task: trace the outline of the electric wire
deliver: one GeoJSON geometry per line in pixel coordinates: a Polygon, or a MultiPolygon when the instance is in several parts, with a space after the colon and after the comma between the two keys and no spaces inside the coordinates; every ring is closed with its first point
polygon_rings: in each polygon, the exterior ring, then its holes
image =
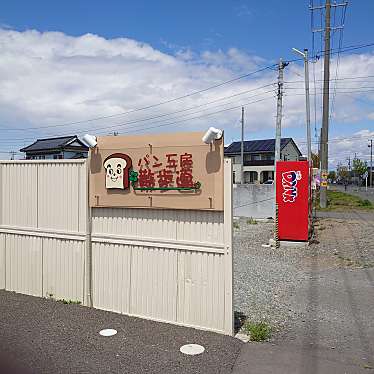
{"type": "Polygon", "coordinates": [[[173,98],[153,104],[146,106],[135,108],[124,112],[111,115],[101,116],[84,120],[77,121],[59,124],[53,125],[49,125],[42,127],[45,128],[60,127],[73,125],[105,119],[112,118],[117,116],[121,116],[145,110],[157,107],[174,102],[193,96],[206,92],[210,90],[224,86],[238,81],[249,77],[264,71],[276,66],[276,64],[272,64],[261,68],[251,72],[217,84],[207,87],[203,89],[191,92],[178,97],[173,98]]]}

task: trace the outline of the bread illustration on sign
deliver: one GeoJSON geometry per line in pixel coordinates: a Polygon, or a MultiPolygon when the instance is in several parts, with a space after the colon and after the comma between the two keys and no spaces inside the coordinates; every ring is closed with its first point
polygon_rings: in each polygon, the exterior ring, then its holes
{"type": "Polygon", "coordinates": [[[129,189],[129,171],[132,166],[132,162],[131,158],[127,155],[122,153],[115,153],[105,158],[103,165],[106,171],[105,185],[107,189],[129,189]]]}

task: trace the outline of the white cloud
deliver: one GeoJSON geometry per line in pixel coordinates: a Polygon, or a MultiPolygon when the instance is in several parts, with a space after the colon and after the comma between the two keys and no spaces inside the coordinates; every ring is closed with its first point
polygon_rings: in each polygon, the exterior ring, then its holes
{"type": "MultiPolygon", "coordinates": [[[[27,131],[27,128],[57,124],[116,114],[143,107],[196,91],[271,64],[260,57],[251,55],[235,48],[226,51],[211,50],[198,53],[188,48],[182,48],[170,54],[163,53],[146,44],[126,38],[107,39],[91,34],[74,37],[58,32],[41,33],[33,30],[22,32],[0,29],[0,47],[2,51],[0,62],[0,127],[22,128],[26,131],[4,131],[3,145],[14,142],[18,139],[90,131],[99,133],[111,130],[140,132],[144,127],[151,127],[185,119],[190,112],[193,117],[258,100],[262,98],[271,98],[246,107],[246,127],[251,134],[259,130],[272,129],[275,123],[276,103],[273,93],[265,93],[276,86],[266,88],[168,117],[142,122],[137,126],[113,128],[117,124],[185,109],[267,84],[276,80],[277,71],[267,70],[246,80],[240,80],[228,85],[145,111],[136,112],[129,115],[89,122],[73,126],[27,131]]],[[[302,81],[286,85],[283,127],[292,129],[305,127],[305,105],[303,93],[303,66],[291,64],[285,71],[285,81],[302,81]]],[[[334,122],[347,123],[372,118],[372,104],[374,97],[372,93],[361,93],[353,95],[337,95],[334,122]]],[[[241,113],[239,108],[234,111],[223,112],[218,115],[148,130],[153,131],[191,130],[214,125],[224,127],[229,138],[237,131],[236,126],[241,113]]],[[[374,75],[374,56],[370,54],[341,57],[339,76],[374,75]]],[[[338,89],[365,84],[360,82],[341,81],[338,89]]],[[[316,67],[317,72],[321,67],[320,62],[316,67]]],[[[321,82],[317,82],[319,91],[321,82]]]]}

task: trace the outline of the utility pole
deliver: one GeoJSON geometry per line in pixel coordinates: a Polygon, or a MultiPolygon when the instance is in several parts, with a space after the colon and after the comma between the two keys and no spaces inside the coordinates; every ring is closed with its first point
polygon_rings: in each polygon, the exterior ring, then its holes
{"type": "Polygon", "coordinates": [[[278,81],[277,104],[277,108],[276,125],[275,148],[275,172],[276,170],[276,162],[280,160],[281,140],[281,133],[282,111],[283,88],[283,72],[284,68],[288,65],[288,63],[284,63],[281,58],[279,61],[278,70],[278,81]]]}
{"type": "Polygon", "coordinates": [[[328,164],[328,142],[329,120],[329,94],[330,72],[330,22],[331,4],[330,0],[326,0],[325,10],[325,30],[324,53],[324,75],[323,98],[322,132],[321,147],[321,172],[320,195],[320,208],[327,208],[327,186],[328,164]]]}
{"type": "Polygon", "coordinates": [[[308,161],[311,161],[311,139],[310,118],[310,104],[309,83],[309,76],[308,55],[308,49],[304,49],[304,52],[302,52],[296,48],[292,48],[294,51],[302,56],[304,60],[304,70],[305,84],[306,106],[306,119],[307,141],[307,151],[308,161]]]}
{"type": "Polygon", "coordinates": [[[244,184],[244,107],[242,107],[241,118],[241,178],[241,184],[244,184]]]}
{"type": "Polygon", "coordinates": [[[318,140],[318,148],[319,162],[318,167],[320,175],[321,175],[321,150],[322,134],[322,126],[320,129],[320,134],[318,140]]]}
{"type": "Polygon", "coordinates": [[[276,130],[275,143],[274,171],[274,184],[275,206],[275,229],[274,233],[275,245],[278,249],[280,245],[279,243],[278,228],[278,205],[276,201],[276,169],[277,161],[279,161],[281,157],[281,133],[282,111],[283,87],[283,72],[284,68],[288,65],[288,63],[284,63],[280,57],[278,68],[278,80],[277,103],[276,130]]]}
{"type": "Polygon", "coordinates": [[[15,151],[11,151],[9,152],[10,154],[10,160],[14,160],[15,158],[15,156],[17,152],[15,151]]]}
{"type": "Polygon", "coordinates": [[[370,147],[370,187],[373,187],[373,155],[373,139],[370,139],[370,145],[367,146],[370,147]]]}

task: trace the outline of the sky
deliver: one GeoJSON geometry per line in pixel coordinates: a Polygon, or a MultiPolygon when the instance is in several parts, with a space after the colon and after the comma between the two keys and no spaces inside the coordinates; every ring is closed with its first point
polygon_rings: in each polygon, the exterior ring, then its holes
{"type": "MultiPolygon", "coordinates": [[[[0,141],[0,158],[9,158],[9,150],[17,151],[37,138],[86,133],[101,135],[116,132],[124,134],[204,130],[211,126],[224,128],[226,144],[239,139],[241,106],[245,105],[245,136],[247,140],[275,137],[277,61],[281,58],[286,61],[298,59],[291,47],[317,52],[323,49],[319,32],[312,41],[310,2],[306,0],[253,2],[236,0],[206,1],[106,1],[90,0],[54,2],[49,1],[3,0],[0,5],[0,141]]],[[[342,47],[374,44],[370,14],[374,14],[374,1],[351,0],[346,8],[344,29],[332,32],[331,90],[329,150],[331,168],[355,156],[369,160],[368,138],[374,138],[374,45],[337,54],[340,37],[342,47]]],[[[294,138],[304,153],[306,149],[304,78],[302,61],[293,61],[284,69],[285,89],[281,136],[294,138]]],[[[321,122],[322,60],[311,59],[310,67],[313,149],[317,147],[317,137],[321,122]]],[[[332,11],[332,26],[339,26],[343,18],[343,6],[332,11]]],[[[320,28],[321,12],[314,10],[313,27],[320,28]]],[[[321,0],[314,0],[317,7],[321,0]]]]}

